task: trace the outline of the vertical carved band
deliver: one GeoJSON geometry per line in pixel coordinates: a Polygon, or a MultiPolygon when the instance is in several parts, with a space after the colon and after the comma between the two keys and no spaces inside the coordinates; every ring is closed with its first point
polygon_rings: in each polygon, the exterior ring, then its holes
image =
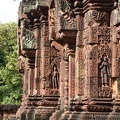
{"type": "Polygon", "coordinates": [[[72,54],[70,54],[69,57],[69,91],[70,99],[74,99],[75,93],[75,57],[74,53],[72,54]]]}
{"type": "Polygon", "coordinates": [[[69,88],[68,89],[69,82],[68,84],[69,80],[69,62],[67,61],[65,61],[65,75],[64,80],[65,84],[64,89],[65,94],[64,95],[65,101],[64,105],[64,109],[67,110],[68,108],[68,101],[69,95],[68,97],[69,93],[69,90],[68,92],[69,88]]]}

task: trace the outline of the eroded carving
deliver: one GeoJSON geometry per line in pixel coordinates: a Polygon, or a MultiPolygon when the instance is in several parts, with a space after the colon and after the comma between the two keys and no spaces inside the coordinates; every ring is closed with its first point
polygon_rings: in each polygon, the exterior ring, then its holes
{"type": "Polygon", "coordinates": [[[35,49],[36,47],[36,40],[34,36],[34,33],[28,29],[24,28],[23,29],[23,39],[22,37],[23,43],[23,48],[26,49],[35,49]]]}
{"type": "MultiPolygon", "coordinates": [[[[23,93],[27,96],[24,103],[25,107],[23,107],[26,112],[25,114],[27,118],[33,117],[33,115],[35,119],[49,119],[52,114],[51,119],[79,119],[87,119],[85,120],[94,119],[109,119],[109,115],[115,112],[109,113],[112,111],[119,111],[119,105],[114,106],[120,102],[115,99],[120,99],[120,43],[118,42],[120,39],[120,31],[119,24],[109,26],[111,21],[110,14],[112,17],[112,10],[117,8],[113,4],[117,1],[108,0],[104,1],[92,0],[41,0],[35,1],[31,0],[26,2],[22,1],[19,14],[23,14],[19,18],[19,31],[18,35],[19,39],[18,41],[20,45],[19,49],[19,56],[23,55],[25,59],[19,60],[19,72],[23,75],[25,83],[23,91],[27,90],[23,93]],[[112,72],[114,71],[113,66],[117,71],[117,76],[112,76],[112,72]],[[112,48],[112,47],[114,43],[114,47],[115,55],[112,48]],[[114,103],[113,98],[118,102],[114,103]],[[28,81],[28,87],[25,85],[28,81]],[[60,108],[57,111],[57,105],[60,108]],[[112,27],[114,30],[110,31],[112,27]],[[113,39],[110,37],[114,35],[113,39]],[[56,110],[55,114],[53,112],[56,110]]],[[[118,16],[116,16],[117,21],[119,20],[118,16]]],[[[118,10],[117,12],[114,14],[118,14],[118,10]]]]}
{"type": "Polygon", "coordinates": [[[52,85],[52,89],[58,89],[59,87],[59,74],[56,63],[54,66],[53,64],[53,66],[52,70],[53,68],[52,72],[52,76],[51,81],[52,85]]]}
{"type": "Polygon", "coordinates": [[[108,24],[109,18],[109,14],[108,13],[104,11],[105,12],[101,11],[94,10],[90,10],[85,14],[85,18],[83,19],[85,19],[85,23],[83,24],[85,24],[85,28],[88,26],[96,26],[100,25],[101,21],[104,22],[102,21],[106,21],[108,24]]]}
{"type": "Polygon", "coordinates": [[[101,80],[102,86],[109,86],[109,83],[108,85],[110,78],[110,66],[108,62],[108,60],[106,54],[104,54],[102,60],[101,61],[100,68],[101,80]]]}

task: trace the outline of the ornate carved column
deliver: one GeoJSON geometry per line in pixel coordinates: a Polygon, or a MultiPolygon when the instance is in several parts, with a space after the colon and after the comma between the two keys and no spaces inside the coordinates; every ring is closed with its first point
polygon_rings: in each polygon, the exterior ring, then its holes
{"type": "MultiPolygon", "coordinates": [[[[49,94],[49,78],[50,70],[49,72],[50,67],[49,69],[50,65],[49,67],[50,64],[49,61],[50,63],[50,51],[49,53],[50,49],[49,36],[49,34],[48,36],[49,30],[48,24],[47,11],[45,12],[44,10],[45,14],[42,13],[44,11],[41,11],[41,14],[42,12],[40,19],[41,24],[40,28],[41,26],[40,30],[41,28],[41,86],[40,91],[42,95],[46,95],[49,94]]],[[[45,9],[46,8],[42,9],[45,10],[45,9]]],[[[48,9],[47,7],[46,9],[48,9]]]]}
{"type": "Polygon", "coordinates": [[[69,109],[69,48],[68,44],[65,44],[63,52],[64,66],[64,73],[65,71],[64,78],[64,109],[65,111],[69,109]]]}
{"type": "Polygon", "coordinates": [[[73,50],[69,50],[69,100],[71,100],[69,101],[74,100],[75,96],[75,52],[73,50]]]}
{"type": "Polygon", "coordinates": [[[64,84],[65,82],[64,91],[64,100],[65,98],[64,103],[64,109],[67,110],[68,110],[69,99],[69,95],[68,97],[69,93],[69,87],[68,89],[69,83],[68,84],[69,78],[69,73],[68,75],[69,71],[69,64],[67,58],[65,61],[65,73],[64,84]]]}
{"type": "Polygon", "coordinates": [[[62,58],[61,60],[60,65],[60,108],[63,109],[64,109],[64,97],[65,91],[64,93],[65,88],[64,90],[65,80],[64,82],[65,76],[65,70],[64,72],[65,68],[65,62],[62,58]]]}
{"type": "Polygon", "coordinates": [[[43,96],[56,95],[57,97],[59,93],[58,93],[59,76],[58,79],[56,75],[56,79],[54,75],[55,71],[58,72],[57,74],[59,74],[59,67],[61,65],[57,64],[59,63],[59,57],[57,49],[54,48],[50,46],[49,34],[47,33],[49,33],[48,18],[48,8],[46,8],[46,12],[45,13],[45,8],[43,9],[44,11],[41,11],[42,14],[40,19],[41,23],[41,51],[41,81],[42,79],[41,88],[42,88],[41,91],[43,96]]]}
{"type": "Polygon", "coordinates": [[[107,98],[107,100],[105,100],[110,107],[108,109],[107,107],[107,111],[111,111],[112,101],[112,97],[111,78],[111,65],[112,55],[111,57],[112,51],[110,37],[110,26],[109,28],[110,20],[109,18],[110,16],[109,12],[112,10],[114,4],[113,4],[112,0],[110,5],[109,2],[111,2],[107,0],[105,4],[101,1],[85,0],[83,1],[84,7],[84,14],[85,12],[84,19],[84,36],[83,34],[84,41],[84,45],[85,69],[85,85],[83,103],[84,103],[86,107],[82,107],[82,109],[90,111],[104,111],[105,110],[107,106],[107,105],[101,108],[99,108],[99,104],[100,100],[102,105],[105,102],[101,101],[103,98],[107,98]],[[97,107],[95,108],[95,110],[93,106],[97,107]],[[108,7],[107,8],[107,9],[104,8],[108,7]],[[86,102],[89,101],[89,103],[86,102]],[[95,101],[95,105],[94,103],[95,101]]]}
{"type": "Polygon", "coordinates": [[[75,76],[75,96],[77,100],[77,101],[81,100],[81,97],[79,96],[83,96],[84,92],[84,83],[85,75],[84,70],[85,72],[84,65],[84,57],[83,53],[84,55],[83,50],[84,50],[83,47],[84,49],[83,38],[84,23],[83,12],[83,6],[82,1],[80,1],[76,0],[74,4],[76,17],[77,19],[77,31],[76,44],[75,63],[76,70],[75,71],[76,75],[75,76]]]}

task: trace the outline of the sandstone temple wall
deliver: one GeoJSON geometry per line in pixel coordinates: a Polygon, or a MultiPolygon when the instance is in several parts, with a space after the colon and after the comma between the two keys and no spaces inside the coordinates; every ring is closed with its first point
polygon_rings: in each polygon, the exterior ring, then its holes
{"type": "Polygon", "coordinates": [[[20,109],[18,110],[16,115],[16,119],[25,120],[86,120],[120,120],[120,18],[120,1],[118,0],[47,0],[22,0],[19,7],[18,16],[18,54],[19,72],[23,80],[23,95],[20,109]]]}

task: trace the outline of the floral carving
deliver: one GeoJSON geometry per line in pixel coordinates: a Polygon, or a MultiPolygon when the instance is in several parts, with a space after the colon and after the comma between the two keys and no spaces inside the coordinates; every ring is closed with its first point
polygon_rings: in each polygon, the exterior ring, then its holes
{"type": "Polygon", "coordinates": [[[98,92],[99,98],[111,98],[112,96],[112,90],[108,89],[103,89],[101,90],[100,88],[98,92]]]}
{"type": "Polygon", "coordinates": [[[59,4],[58,15],[58,16],[60,20],[61,29],[76,29],[77,27],[76,21],[77,23],[72,7],[73,3],[69,2],[66,0],[60,0],[59,4]]]}
{"type": "Polygon", "coordinates": [[[34,36],[34,33],[28,29],[24,28],[23,29],[23,39],[22,37],[23,43],[23,48],[26,49],[35,49],[36,47],[36,40],[34,36]]]}
{"type": "Polygon", "coordinates": [[[89,10],[85,15],[85,19],[84,17],[85,21],[85,28],[88,26],[92,26],[99,25],[101,21],[105,21],[108,22],[109,18],[109,14],[106,12],[94,10],[89,10]]]}

